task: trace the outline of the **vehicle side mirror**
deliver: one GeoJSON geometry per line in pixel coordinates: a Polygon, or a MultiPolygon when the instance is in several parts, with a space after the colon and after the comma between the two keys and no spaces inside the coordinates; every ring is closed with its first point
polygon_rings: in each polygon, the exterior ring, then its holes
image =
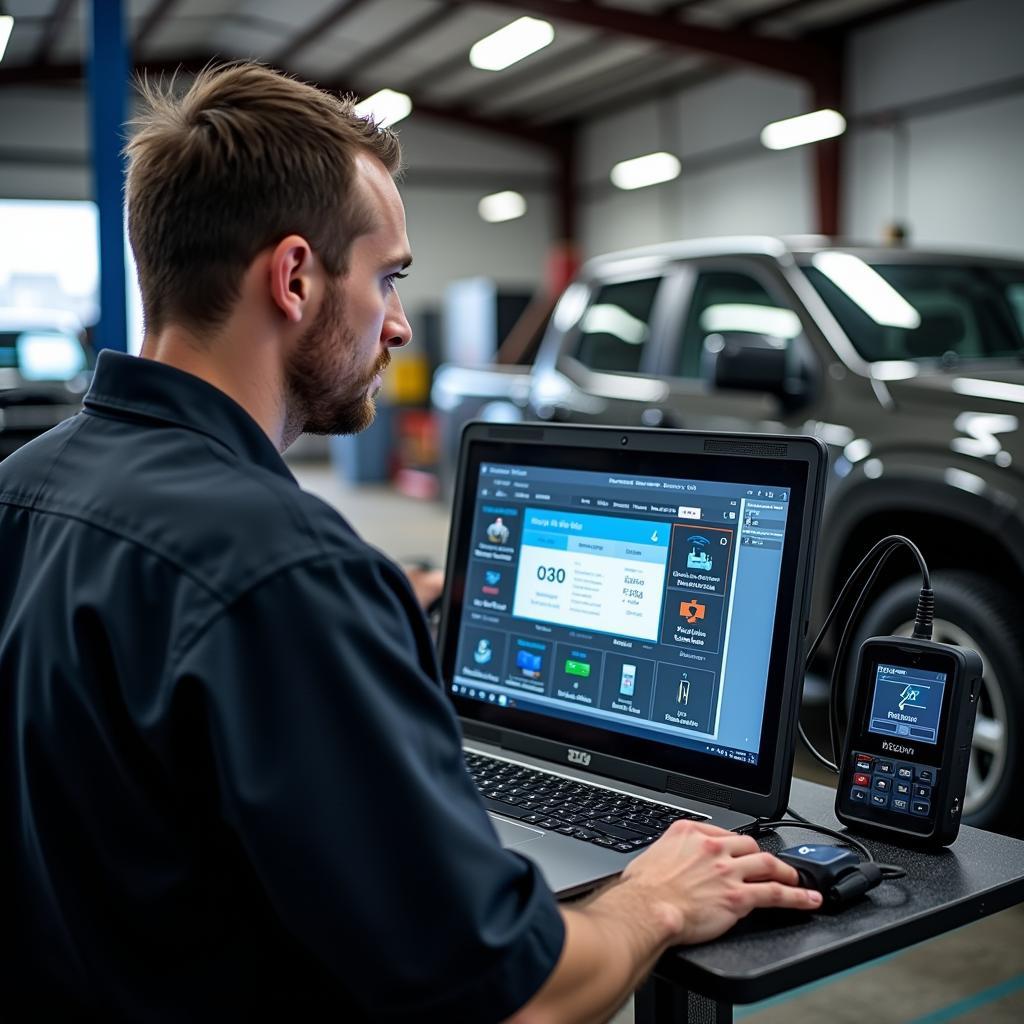
{"type": "Polygon", "coordinates": [[[806,384],[795,371],[792,364],[791,339],[746,332],[723,332],[709,335],[704,341],[704,354],[708,371],[706,376],[713,381],[715,388],[767,392],[776,395],[786,403],[797,403],[805,396],[806,384]]]}

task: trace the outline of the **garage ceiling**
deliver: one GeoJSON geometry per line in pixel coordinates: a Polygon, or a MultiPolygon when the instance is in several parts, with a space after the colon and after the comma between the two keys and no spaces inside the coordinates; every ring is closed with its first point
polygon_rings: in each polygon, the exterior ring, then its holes
{"type": "MultiPolygon", "coordinates": [[[[546,131],[558,123],[575,120],[701,81],[739,63],[790,73],[819,86],[838,70],[841,39],[853,28],[936,0],[616,0],[605,4],[580,0],[291,0],[285,6],[277,0],[127,0],[135,64],[158,68],[201,64],[211,58],[257,57],[309,80],[365,96],[385,86],[407,92],[421,112],[449,115],[466,123],[546,131]],[[468,50],[474,42],[524,14],[548,18],[555,26],[554,43],[502,72],[482,71],[469,65],[468,50]]],[[[89,0],[7,0],[4,5],[17,21],[0,73],[0,85],[65,80],[80,76],[88,39],[89,0]]]]}

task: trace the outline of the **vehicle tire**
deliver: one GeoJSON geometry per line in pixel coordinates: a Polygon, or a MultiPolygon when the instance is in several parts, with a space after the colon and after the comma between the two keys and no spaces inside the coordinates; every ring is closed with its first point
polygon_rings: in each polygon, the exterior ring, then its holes
{"type": "MultiPolygon", "coordinates": [[[[934,640],[975,650],[982,657],[984,672],[971,755],[963,820],[968,825],[1020,835],[1024,832],[1024,805],[1018,789],[1024,778],[1024,636],[1021,605],[1005,587],[971,572],[947,571],[933,574],[932,583],[935,594],[934,640]]],[[[870,636],[911,635],[920,585],[919,576],[896,583],[873,602],[856,629],[851,645],[845,706],[848,710],[859,645],[870,636]]]]}

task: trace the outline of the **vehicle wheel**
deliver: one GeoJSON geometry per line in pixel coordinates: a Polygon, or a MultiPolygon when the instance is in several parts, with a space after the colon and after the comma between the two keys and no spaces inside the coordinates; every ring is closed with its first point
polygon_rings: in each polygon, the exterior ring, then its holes
{"type": "MultiPolygon", "coordinates": [[[[1019,834],[1024,830],[1024,805],[1017,790],[1024,779],[1024,736],[1024,648],[1020,604],[1008,590],[982,576],[967,572],[948,571],[933,574],[936,608],[933,630],[933,640],[975,650],[983,661],[984,675],[972,745],[963,819],[968,825],[1019,834]]],[[[883,593],[864,616],[853,637],[846,685],[851,687],[860,643],[871,636],[911,635],[921,581],[916,576],[902,581],[883,593]]]]}

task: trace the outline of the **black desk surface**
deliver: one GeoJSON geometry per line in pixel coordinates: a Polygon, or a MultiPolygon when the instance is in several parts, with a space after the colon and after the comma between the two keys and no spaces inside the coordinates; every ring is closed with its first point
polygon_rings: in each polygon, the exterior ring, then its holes
{"type": "MultiPolygon", "coordinates": [[[[836,914],[817,913],[805,918],[782,918],[759,910],[716,942],[670,951],[658,962],[654,975],[699,994],[731,1003],[751,1003],[902,949],[1024,901],[1024,842],[969,827],[962,827],[956,842],[944,852],[915,851],[859,836],[879,861],[906,868],[907,877],[883,882],[857,903],[836,914]]],[[[834,790],[798,779],[793,782],[791,806],[809,820],[842,830],[833,813],[834,790]]],[[[761,839],[763,849],[777,850],[804,842],[831,843],[831,839],[806,831],[782,829],[761,839]]]]}

